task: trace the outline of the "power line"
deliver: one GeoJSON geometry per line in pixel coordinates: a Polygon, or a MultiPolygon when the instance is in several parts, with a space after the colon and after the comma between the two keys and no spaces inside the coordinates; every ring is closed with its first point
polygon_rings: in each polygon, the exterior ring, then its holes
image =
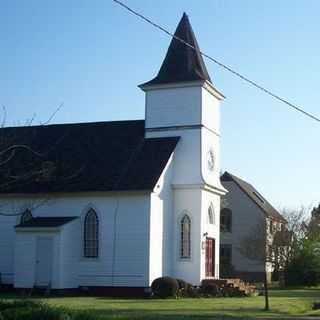
{"type": "MultiPolygon", "coordinates": [[[[320,123],[320,118],[304,110],[300,107],[292,103],[278,95],[254,81],[241,74],[225,64],[221,62],[209,55],[201,51],[199,51],[201,55],[205,57],[219,66],[224,69],[231,73],[235,76],[250,84],[261,91],[279,101],[285,104],[296,111],[301,113],[306,116],[320,123]]],[[[122,2],[118,0],[111,0],[124,8],[131,13],[165,33],[171,37],[181,42],[192,49],[198,51],[194,46],[182,39],[176,36],[172,33],[160,25],[154,22],[140,13],[134,10],[122,2]]]]}

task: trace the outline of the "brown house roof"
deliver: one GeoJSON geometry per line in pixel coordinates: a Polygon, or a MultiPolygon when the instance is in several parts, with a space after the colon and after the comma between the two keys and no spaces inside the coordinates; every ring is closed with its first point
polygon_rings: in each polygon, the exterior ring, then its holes
{"type": "Polygon", "coordinates": [[[236,183],[241,190],[259,207],[261,208],[266,215],[266,216],[283,222],[287,222],[283,216],[260,194],[251,184],[230,173],[226,171],[221,177],[221,181],[225,188],[227,188],[225,184],[222,182],[234,181],[232,182],[236,183]]]}

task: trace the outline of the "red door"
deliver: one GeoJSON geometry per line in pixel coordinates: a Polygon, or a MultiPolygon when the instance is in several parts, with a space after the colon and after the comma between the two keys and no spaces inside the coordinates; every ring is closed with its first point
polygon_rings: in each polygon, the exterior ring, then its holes
{"type": "Polygon", "coordinates": [[[205,267],[205,273],[206,277],[214,277],[215,273],[215,239],[211,238],[206,238],[206,249],[205,256],[206,254],[205,267]]]}

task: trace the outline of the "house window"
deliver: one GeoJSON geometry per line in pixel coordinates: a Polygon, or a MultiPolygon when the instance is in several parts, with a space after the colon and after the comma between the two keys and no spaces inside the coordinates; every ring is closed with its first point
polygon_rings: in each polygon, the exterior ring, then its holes
{"type": "Polygon", "coordinates": [[[212,203],[211,203],[208,209],[208,222],[209,224],[213,224],[215,223],[214,208],[212,203]]]}
{"type": "Polygon", "coordinates": [[[220,261],[221,265],[228,266],[230,266],[232,263],[232,245],[224,244],[220,246],[220,261]]]}
{"type": "Polygon", "coordinates": [[[96,213],[93,209],[90,209],[87,213],[85,217],[84,224],[84,257],[91,258],[97,258],[98,256],[99,245],[99,241],[98,237],[99,235],[99,224],[98,217],[96,213]]]}
{"type": "Polygon", "coordinates": [[[231,210],[227,208],[223,208],[221,211],[221,213],[220,228],[221,232],[232,232],[232,212],[231,210]]]}
{"type": "Polygon", "coordinates": [[[22,214],[20,219],[20,223],[23,224],[28,221],[32,219],[32,214],[30,210],[28,209],[26,209],[22,214]]]}
{"type": "Polygon", "coordinates": [[[180,222],[181,226],[181,232],[180,251],[180,257],[184,259],[186,258],[190,258],[191,256],[191,221],[188,215],[184,215],[180,222]]]}

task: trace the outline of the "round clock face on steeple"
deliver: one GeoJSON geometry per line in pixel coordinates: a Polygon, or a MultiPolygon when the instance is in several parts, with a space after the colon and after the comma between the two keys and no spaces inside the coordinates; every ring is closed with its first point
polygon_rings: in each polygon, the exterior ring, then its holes
{"type": "Polygon", "coordinates": [[[214,169],[215,162],[213,149],[211,147],[207,153],[207,166],[209,170],[209,171],[213,171],[214,169]]]}

